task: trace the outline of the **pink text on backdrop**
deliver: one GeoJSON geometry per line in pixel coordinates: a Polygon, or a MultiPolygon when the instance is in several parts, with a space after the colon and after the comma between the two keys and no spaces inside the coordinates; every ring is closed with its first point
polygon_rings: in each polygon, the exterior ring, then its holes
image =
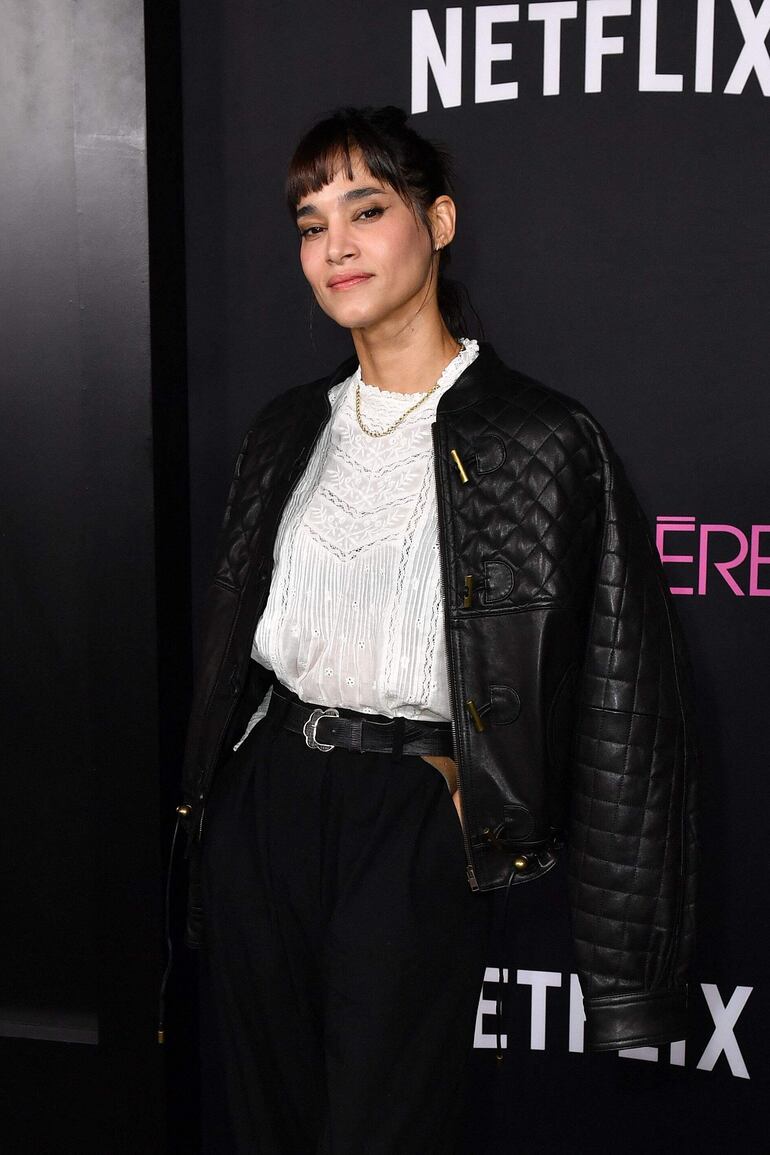
{"type": "Polygon", "coordinates": [[[656,545],[663,564],[693,565],[693,579],[697,576],[697,585],[671,586],[671,593],[677,595],[706,595],[714,570],[736,596],[770,596],[770,573],[764,585],[760,585],[760,567],[770,566],[770,541],[762,546],[762,535],[770,533],[770,524],[754,524],[747,533],[735,525],[716,523],[701,523],[699,527],[694,516],[658,516],[656,524],[656,545]],[[688,548],[691,552],[677,552],[688,548]],[[680,535],[693,535],[686,539],[680,535]]]}

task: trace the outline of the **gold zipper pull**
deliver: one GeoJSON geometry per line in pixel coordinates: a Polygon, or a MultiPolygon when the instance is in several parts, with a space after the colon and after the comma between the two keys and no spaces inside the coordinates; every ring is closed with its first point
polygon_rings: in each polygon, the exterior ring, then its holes
{"type": "Polygon", "coordinates": [[[485,726],[473,699],[468,699],[465,704],[472,718],[476,731],[481,732],[485,730],[485,726]]]}
{"type": "Polygon", "coordinates": [[[458,469],[463,484],[469,480],[459,455],[456,449],[452,448],[450,451],[450,455],[458,469]]]}
{"type": "Polygon", "coordinates": [[[465,588],[465,593],[463,601],[463,608],[471,608],[472,604],[472,599],[474,579],[472,575],[466,575],[464,580],[465,588]]]}

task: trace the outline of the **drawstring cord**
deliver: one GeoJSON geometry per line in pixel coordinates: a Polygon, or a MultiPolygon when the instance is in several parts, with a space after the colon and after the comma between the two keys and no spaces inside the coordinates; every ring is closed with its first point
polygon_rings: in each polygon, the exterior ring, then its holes
{"type": "MultiPolygon", "coordinates": [[[[503,1063],[504,1055],[502,1041],[503,1011],[503,983],[504,967],[500,965],[498,971],[498,992],[495,1011],[496,1037],[497,1050],[496,1059],[498,1064],[503,1063]]],[[[505,945],[505,935],[509,906],[509,900],[513,881],[516,874],[516,867],[512,865],[509,873],[504,902],[501,938],[501,956],[505,945]]]]}
{"type": "Polygon", "coordinates": [[[158,1010],[157,1041],[159,1045],[163,1045],[165,1041],[165,1000],[166,990],[173,963],[173,943],[172,939],[170,910],[171,900],[171,882],[174,857],[181,817],[178,813],[175,824],[172,839],[166,878],[164,912],[164,923],[167,957],[166,965],[162,978],[159,991],[158,1010]]]}

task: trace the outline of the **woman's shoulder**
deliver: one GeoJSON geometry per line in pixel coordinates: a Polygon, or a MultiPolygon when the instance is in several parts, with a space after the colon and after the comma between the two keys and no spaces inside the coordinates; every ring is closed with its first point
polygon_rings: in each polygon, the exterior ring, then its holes
{"type": "Polygon", "coordinates": [[[558,388],[503,361],[489,345],[482,345],[482,353],[473,369],[474,382],[456,396],[460,406],[469,401],[479,403],[481,410],[488,412],[493,421],[515,438],[525,437],[528,442],[552,436],[571,446],[581,442],[602,453],[609,443],[606,432],[589,405],[568,391],[558,388]]]}

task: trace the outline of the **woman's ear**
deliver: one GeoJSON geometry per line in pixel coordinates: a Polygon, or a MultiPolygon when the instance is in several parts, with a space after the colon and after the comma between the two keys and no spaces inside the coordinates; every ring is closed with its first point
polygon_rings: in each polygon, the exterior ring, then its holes
{"type": "Polygon", "coordinates": [[[452,240],[455,234],[456,222],[456,204],[449,195],[442,195],[435,200],[428,211],[433,239],[434,251],[438,251],[446,247],[452,240]]]}

